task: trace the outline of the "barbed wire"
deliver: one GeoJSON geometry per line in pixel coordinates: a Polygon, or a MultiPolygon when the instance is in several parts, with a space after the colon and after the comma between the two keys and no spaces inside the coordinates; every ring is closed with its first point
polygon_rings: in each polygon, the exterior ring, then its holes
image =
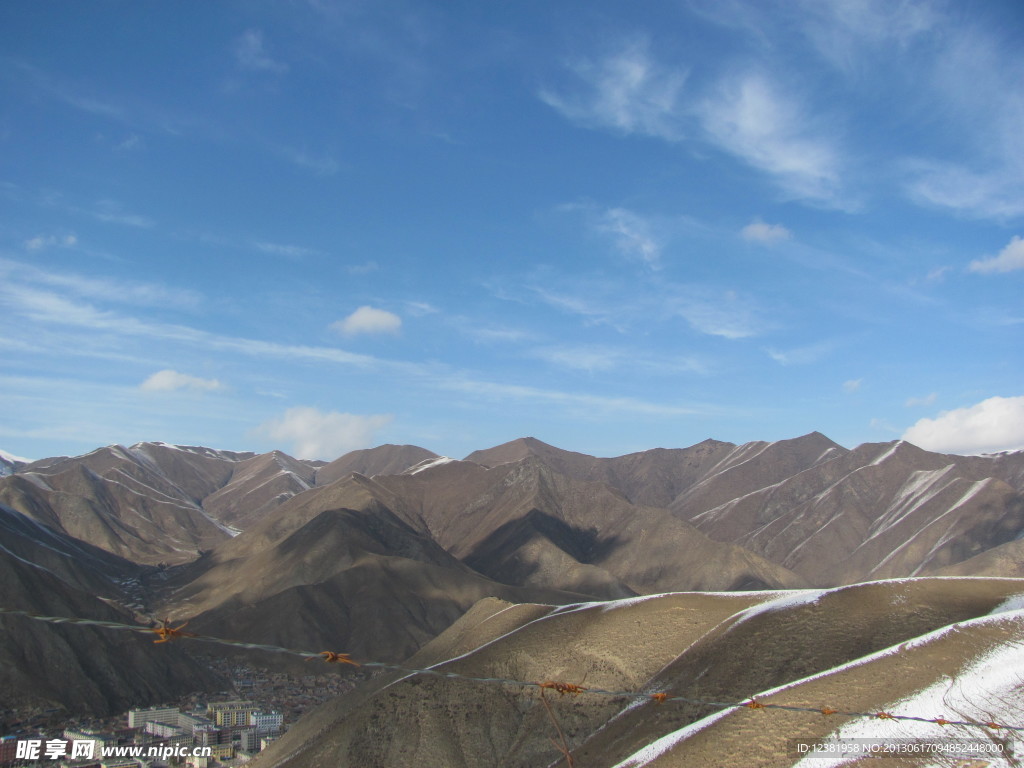
{"type": "Polygon", "coordinates": [[[156,644],[179,640],[194,640],[238,648],[291,655],[308,661],[319,660],[329,663],[348,665],[360,668],[375,668],[447,679],[539,689],[541,693],[550,690],[562,695],[578,696],[584,694],[638,700],[648,700],[660,704],[679,702],[704,706],[720,710],[734,709],[771,710],[812,713],[821,715],[927,723],[943,726],[958,726],[996,731],[1024,732],[1024,725],[1017,726],[993,721],[988,722],[895,714],[885,711],[868,712],[840,710],[828,706],[813,707],[762,702],[754,696],[740,701],[725,702],[675,695],[664,692],[647,693],[639,691],[610,690],[554,680],[529,681],[500,677],[488,677],[428,668],[420,668],[379,661],[355,661],[349,654],[331,651],[312,652],[275,645],[238,641],[184,631],[187,621],[174,628],[167,618],[154,627],[103,620],[41,615],[22,610],[0,608],[0,614],[19,616],[42,622],[83,626],[93,626],[107,629],[157,635],[156,644]]]}

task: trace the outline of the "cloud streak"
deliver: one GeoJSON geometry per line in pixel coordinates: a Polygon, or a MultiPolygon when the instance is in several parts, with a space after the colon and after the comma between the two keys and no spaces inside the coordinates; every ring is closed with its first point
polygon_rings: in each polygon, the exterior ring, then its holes
{"type": "Polygon", "coordinates": [[[571,95],[551,88],[543,88],[539,94],[540,99],[570,120],[588,127],[610,128],[620,133],[648,135],[674,141],[682,138],[683,117],[680,106],[680,95],[687,78],[687,71],[662,67],[653,61],[646,40],[633,40],[618,52],[600,60],[582,59],[571,64],[570,69],[575,76],[577,89],[571,95]]]}
{"type": "Polygon", "coordinates": [[[164,369],[151,375],[140,384],[140,390],[147,392],[170,392],[184,390],[200,392],[211,392],[225,389],[224,385],[217,379],[205,379],[186,374],[170,369],[164,369]]]}
{"type": "Polygon", "coordinates": [[[233,45],[233,52],[238,66],[243,69],[254,72],[265,72],[281,74],[288,70],[288,66],[271,58],[266,50],[262,30],[249,29],[236,39],[233,45]]]}
{"type": "Polygon", "coordinates": [[[785,93],[762,73],[749,73],[723,79],[712,97],[705,99],[699,109],[699,117],[708,138],[713,144],[770,175],[791,197],[840,208],[846,205],[840,197],[841,156],[834,142],[813,131],[811,113],[791,94],[785,93]]]}

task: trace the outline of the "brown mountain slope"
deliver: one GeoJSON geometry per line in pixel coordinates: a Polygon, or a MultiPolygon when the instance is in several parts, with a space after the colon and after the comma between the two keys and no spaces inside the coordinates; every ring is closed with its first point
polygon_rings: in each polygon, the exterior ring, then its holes
{"type": "Polygon", "coordinates": [[[126,585],[133,581],[137,582],[142,570],[135,564],[47,527],[8,507],[0,504],[0,552],[54,576],[70,586],[82,589],[95,596],[121,602],[130,602],[134,597],[125,593],[126,585]]]}
{"type": "Polygon", "coordinates": [[[677,512],[688,511],[692,522],[713,539],[737,543],[804,576],[810,583],[826,586],[866,579],[912,575],[956,563],[1016,538],[1024,528],[1024,497],[1003,481],[986,474],[983,462],[959,462],[960,457],[929,453],[904,442],[865,445],[771,485],[699,512],[692,507],[676,506],[677,512]]]}
{"type": "Polygon", "coordinates": [[[370,506],[365,510],[335,509],[321,512],[296,530],[253,553],[219,563],[172,595],[164,611],[173,616],[192,619],[192,625],[211,634],[303,648],[342,647],[360,655],[387,660],[402,660],[457,619],[470,606],[487,595],[519,600],[574,600],[581,596],[556,590],[522,589],[491,582],[456,560],[427,537],[418,534],[382,506],[370,506]]]}
{"type": "Polygon", "coordinates": [[[612,458],[601,458],[559,449],[532,438],[523,438],[469,455],[466,460],[490,467],[534,457],[558,473],[576,479],[603,482],[615,488],[636,504],[666,507],[683,494],[691,491],[704,499],[712,499],[748,488],[753,489],[811,465],[826,456],[846,451],[817,432],[803,437],[771,444],[760,442],[737,446],[731,443],[709,440],[684,449],[654,449],[612,458]]]}
{"type": "Polygon", "coordinates": [[[800,585],[800,579],[744,549],[711,541],[691,526],[660,509],[635,506],[605,483],[577,480],[551,470],[542,458],[532,456],[489,469],[469,462],[449,462],[412,475],[377,477],[374,483],[387,489],[407,520],[418,521],[441,546],[490,578],[517,584],[563,588],[607,598],[622,588],[638,593],[676,589],[725,589],[747,587],[800,585]]]}
{"type": "MultiPolygon", "coordinates": [[[[171,700],[190,692],[222,689],[225,683],[175,647],[154,646],[151,637],[90,627],[70,627],[43,623],[19,616],[0,614],[0,710],[31,707],[64,709],[70,715],[107,716],[131,707],[171,700]]],[[[3,607],[47,615],[79,617],[133,623],[132,616],[81,590],[73,587],[39,566],[32,565],[4,551],[0,551],[0,591],[3,607]]]]}
{"type": "Polygon", "coordinates": [[[686,519],[692,519],[695,514],[785,480],[812,467],[828,463],[849,452],[817,431],[801,437],[773,442],[753,442],[736,447],[730,451],[717,463],[707,469],[700,481],[688,488],[671,502],[670,508],[686,519]]]}
{"type": "MultiPolygon", "coordinates": [[[[898,699],[918,695],[897,711],[915,715],[1019,720],[1020,676],[978,676],[989,658],[1010,665],[1021,662],[1019,645],[1024,636],[1024,611],[987,615],[1024,590],[1024,582],[1003,579],[930,580],[869,583],[830,591],[741,594],[675,594],[551,610],[480,605],[409,662],[463,674],[580,683],[589,688],[654,692],[714,701],[742,701],[753,695],[763,702],[873,712],[896,709],[898,699]]],[[[253,763],[256,768],[312,768],[316,766],[529,766],[564,765],[552,743],[557,733],[536,689],[416,676],[379,680],[312,713],[253,763]]],[[[682,702],[547,693],[549,704],[579,766],[792,766],[799,760],[788,741],[797,737],[820,738],[835,729],[862,728],[858,735],[911,735],[933,726],[774,710],[723,709],[682,702]]]]}
{"type": "Polygon", "coordinates": [[[204,496],[201,501],[204,511],[222,524],[238,530],[245,530],[289,498],[310,488],[318,471],[308,463],[297,460],[277,450],[238,462],[233,466],[229,480],[215,491],[204,496]]]}
{"type": "Polygon", "coordinates": [[[229,533],[203,513],[199,505],[179,492],[172,495],[153,488],[115,466],[103,477],[85,465],[73,464],[49,474],[17,474],[0,480],[0,502],[50,527],[115,554],[140,563],[183,562],[194,558],[200,549],[208,548],[229,537],[229,533]]]}
{"type": "Polygon", "coordinates": [[[354,473],[370,476],[381,474],[398,474],[412,466],[425,460],[438,457],[435,453],[414,445],[392,445],[388,444],[369,449],[352,451],[316,470],[316,485],[327,485],[354,473]]]}
{"type": "Polygon", "coordinates": [[[130,560],[146,564],[187,562],[239,532],[233,525],[246,526],[312,483],[315,465],[298,461],[278,452],[260,456],[194,447],[171,446],[161,443],[140,443],[130,447],[109,446],[79,457],[42,460],[22,467],[13,475],[0,478],[0,501],[48,526],[130,560]]]}

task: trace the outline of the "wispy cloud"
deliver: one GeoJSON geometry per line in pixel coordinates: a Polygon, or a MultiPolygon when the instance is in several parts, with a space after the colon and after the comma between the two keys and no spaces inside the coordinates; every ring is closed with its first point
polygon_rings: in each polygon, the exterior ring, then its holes
{"type": "Polygon", "coordinates": [[[226,387],[217,379],[205,379],[186,374],[170,369],[164,369],[153,374],[145,379],[140,385],[140,390],[148,392],[170,392],[184,390],[202,392],[220,391],[226,387]]]}
{"type": "Polygon", "coordinates": [[[685,70],[662,67],[652,60],[647,40],[632,40],[616,53],[599,60],[581,59],[569,65],[577,80],[570,89],[543,88],[540,92],[540,98],[568,119],[586,126],[610,128],[621,132],[651,135],[670,140],[681,139],[683,132],[680,105],[680,95],[687,77],[685,70]]]}
{"type": "Polygon", "coordinates": [[[859,379],[853,379],[843,382],[842,387],[843,391],[848,394],[853,394],[861,389],[864,380],[861,378],[859,379]]]}
{"type": "Polygon", "coordinates": [[[234,41],[232,48],[237,64],[243,69],[256,72],[267,72],[280,74],[288,71],[288,66],[271,58],[266,49],[262,30],[248,29],[234,41]]]}
{"type": "Polygon", "coordinates": [[[715,412],[714,408],[697,405],[677,405],[653,402],[627,397],[613,397],[561,391],[528,386],[484,381],[471,378],[448,377],[441,384],[442,388],[504,402],[511,400],[544,403],[579,409],[581,414],[594,416],[612,413],[623,413],[647,416],[682,416],[705,415],[715,412]]]}
{"type": "Polygon", "coordinates": [[[669,354],[655,355],[642,353],[633,348],[617,347],[605,345],[551,345],[538,347],[527,352],[528,356],[543,360],[554,366],[571,370],[595,373],[627,368],[632,371],[667,374],[689,373],[706,374],[708,367],[695,359],[675,356],[669,354]]]}
{"type": "Polygon", "coordinates": [[[623,296],[620,284],[609,281],[586,281],[576,278],[571,281],[573,286],[563,286],[549,278],[544,285],[533,283],[528,289],[544,303],[565,313],[578,316],[591,325],[607,325],[624,334],[630,327],[646,327],[653,322],[665,323],[680,318],[699,333],[735,340],[759,336],[768,329],[769,323],[761,318],[757,303],[751,296],[742,296],[734,291],[710,286],[678,284],[663,280],[646,282],[642,291],[630,296],[623,296]]]}
{"type": "Polygon", "coordinates": [[[316,249],[290,244],[284,244],[261,241],[253,242],[254,247],[262,252],[285,257],[294,260],[298,260],[303,258],[320,254],[316,249]]]}
{"type": "Polygon", "coordinates": [[[792,239],[792,232],[780,224],[768,224],[759,218],[755,218],[752,222],[745,226],[740,232],[740,236],[745,240],[762,244],[771,244],[792,239]]]}
{"type": "Polygon", "coordinates": [[[923,397],[910,397],[905,402],[905,407],[924,407],[932,405],[937,401],[938,393],[933,392],[923,397]]]}
{"type": "Polygon", "coordinates": [[[397,315],[388,311],[368,306],[361,306],[348,316],[331,324],[330,328],[345,336],[354,336],[364,334],[376,335],[385,334],[398,334],[403,324],[401,318],[397,315]]]}
{"type": "Polygon", "coordinates": [[[852,72],[864,60],[865,46],[895,45],[901,47],[909,45],[914,39],[926,34],[942,22],[934,3],[916,0],[893,2],[886,0],[857,0],[849,2],[820,3],[813,0],[800,0],[793,4],[799,7],[801,26],[820,56],[846,72],[852,72]]]}
{"type": "Polygon", "coordinates": [[[944,26],[957,29],[937,39],[941,42],[927,59],[928,66],[923,83],[929,101],[930,111],[942,117],[944,131],[955,150],[938,156],[910,158],[904,165],[909,178],[906,186],[911,197],[920,203],[949,209],[966,216],[1003,220],[1024,215],[1024,156],[1020,149],[1020,127],[1024,122],[1024,60],[1020,55],[1019,41],[1009,33],[949,15],[944,26]]]}
{"type": "Polygon", "coordinates": [[[59,236],[55,235],[37,236],[26,241],[25,244],[26,249],[32,251],[37,251],[53,247],[71,248],[77,244],[77,237],[73,234],[59,236]]]}
{"type": "Polygon", "coordinates": [[[704,100],[699,109],[700,118],[708,138],[719,147],[772,176],[786,193],[795,198],[833,207],[847,207],[840,194],[842,156],[833,139],[827,138],[825,131],[815,129],[811,110],[801,105],[795,94],[786,92],[761,72],[723,78],[713,96],[704,100]]]}
{"type": "MultiPolygon", "coordinates": [[[[56,272],[44,270],[21,262],[0,258],[0,274],[7,283],[3,288],[9,296],[15,297],[20,293],[26,301],[35,294],[37,303],[44,304],[46,300],[42,293],[29,287],[33,285],[61,289],[84,299],[140,306],[158,307],[193,308],[201,304],[201,296],[196,292],[153,283],[91,277],[71,272],[56,272]]],[[[61,298],[54,294],[50,297],[55,300],[61,298]]]]}
{"type": "Polygon", "coordinates": [[[440,310],[428,302],[420,301],[406,301],[404,304],[409,314],[417,317],[421,317],[438,313],[440,310]]]}
{"type": "Polygon", "coordinates": [[[65,82],[24,61],[15,61],[15,69],[37,90],[73,108],[95,115],[124,121],[126,113],[124,108],[104,97],[86,92],[90,89],[83,85],[65,82]]]}
{"type": "Polygon", "coordinates": [[[88,209],[76,209],[100,221],[142,228],[149,228],[155,226],[155,221],[151,217],[125,211],[121,203],[113,200],[105,199],[97,202],[94,208],[88,209]]]}
{"type": "Polygon", "coordinates": [[[540,359],[560,367],[590,372],[607,371],[619,367],[624,356],[621,351],[607,347],[599,346],[548,346],[532,350],[530,356],[540,359]]]}
{"type": "Polygon", "coordinates": [[[287,159],[300,168],[310,171],[319,176],[332,176],[340,170],[340,165],[333,155],[327,152],[315,153],[288,147],[280,150],[287,159]]]}
{"type": "Polygon", "coordinates": [[[1024,240],[1019,236],[1014,236],[1008,245],[1002,249],[998,255],[972,261],[968,267],[969,271],[986,274],[995,273],[1002,273],[1024,269],[1024,240]]]}
{"type": "Polygon", "coordinates": [[[1004,220],[1024,215],[1024,183],[1021,178],[1002,166],[991,170],[975,170],[961,163],[913,160],[905,164],[911,178],[905,185],[911,198],[921,204],[950,209],[972,217],[1004,220]]]}
{"type": "Polygon", "coordinates": [[[604,212],[599,221],[598,230],[612,235],[620,252],[632,259],[639,260],[652,269],[660,269],[661,245],[652,232],[652,227],[649,220],[632,211],[622,208],[613,208],[604,212]]]}
{"type": "Polygon", "coordinates": [[[370,260],[359,264],[354,264],[346,266],[346,270],[349,274],[356,275],[364,275],[369,274],[378,270],[379,266],[376,261],[370,260]]]}
{"type": "Polygon", "coordinates": [[[813,364],[833,353],[836,346],[835,341],[825,341],[817,343],[784,350],[769,348],[765,350],[772,359],[784,366],[813,364]]]}
{"type": "Polygon", "coordinates": [[[694,296],[679,297],[672,302],[673,312],[685,320],[696,330],[707,335],[717,336],[733,340],[755,337],[762,333],[745,302],[732,292],[726,291],[717,298],[713,299],[694,296]]]}

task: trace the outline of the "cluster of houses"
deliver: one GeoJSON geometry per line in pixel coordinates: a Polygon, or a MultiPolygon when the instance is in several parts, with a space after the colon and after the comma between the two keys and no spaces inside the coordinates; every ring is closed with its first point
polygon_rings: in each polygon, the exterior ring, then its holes
{"type": "Polygon", "coordinates": [[[280,734],[283,726],[283,714],[266,710],[249,700],[209,703],[203,711],[185,712],[173,707],[159,707],[129,710],[127,718],[127,726],[104,732],[66,729],[60,735],[22,734],[0,738],[0,766],[49,766],[53,768],[153,768],[170,765],[206,768],[226,762],[236,764],[245,762],[280,734]]]}

